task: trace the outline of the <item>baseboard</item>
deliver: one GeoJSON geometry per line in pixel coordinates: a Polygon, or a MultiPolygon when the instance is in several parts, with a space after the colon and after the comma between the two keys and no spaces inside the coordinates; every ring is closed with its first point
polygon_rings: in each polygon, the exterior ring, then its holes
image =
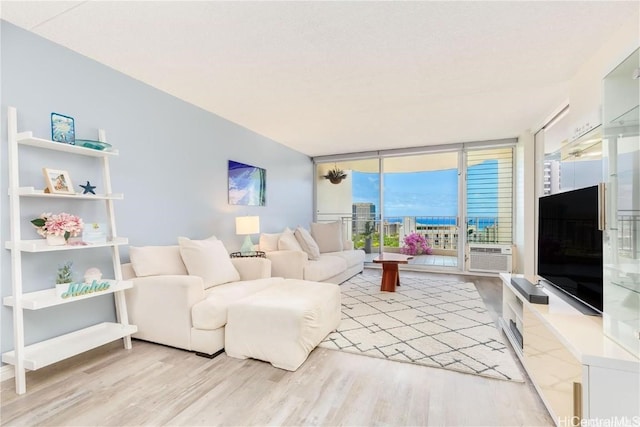
{"type": "Polygon", "coordinates": [[[15,370],[13,365],[5,365],[1,367],[0,368],[0,382],[13,378],[14,378],[15,374],[15,370]]]}

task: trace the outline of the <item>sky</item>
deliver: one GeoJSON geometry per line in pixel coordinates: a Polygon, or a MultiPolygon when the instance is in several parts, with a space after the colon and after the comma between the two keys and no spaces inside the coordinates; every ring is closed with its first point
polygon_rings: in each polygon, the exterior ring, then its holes
{"type": "MultiPolygon", "coordinates": [[[[457,216],[457,169],[439,171],[404,173],[385,173],[385,217],[402,216],[457,216]]],[[[376,214],[380,212],[378,199],[379,177],[377,173],[364,173],[353,171],[353,202],[374,202],[376,206],[376,214]]]]}
{"type": "MultiPolygon", "coordinates": [[[[457,169],[444,169],[446,170],[405,173],[385,173],[384,178],[385,187],[384,192],[385,217],[420,216],[458,216],[458,173],[457,169]]],[[[469,216],[494,216],[497,212],[497,204],[496,199],[497,191],[496,160],[490,160],[468,168],[469,178],[482,176],[482,180],[468,186],[468,196],[469,216]]],[[[378,173],[365,173],[352,171],[353,202],[373,202],[376,206],[376,214],[380,214],[380,209],[378,197],[379,179],[378,173]]]]}

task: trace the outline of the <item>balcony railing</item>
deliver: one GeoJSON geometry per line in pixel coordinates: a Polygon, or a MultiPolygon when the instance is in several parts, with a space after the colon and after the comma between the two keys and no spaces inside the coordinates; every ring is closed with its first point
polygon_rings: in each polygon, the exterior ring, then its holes
{"type": "MultiPolygon", "coordinates": [[[[433,249],[445,251],[455,251],[458,247],[459,238],[456,225],[456,217],[450,216],[406,216],[402,217],[386,217],[382,225],[384,232],[384,247],[392,249],[401,247],[404,236],[414,231],[425,236],[433,249]]],[[[379,247],[380,232],[381,226],[379,218],[354,218],[352,214],[340,213],[333,214],[318,214],[318,222],[342,221],[344,235],[348,239],[353,240],[356,248],[364,248],[366,244],[365,230],[368,222],[373,230],[370,237],[372,248],[376,252],[379,247]]],[[[492,244],[499,243],[509,243],[500,238],[500,227],[511,227],[511,223],[501,224],[498,217],[472,217],[467,219],[467,242],[492,244]]],[[[625,255],[635,259],[640,258],[640,215],[619,215],[617,219],[618,235],[618,250],[625,255]]]]}
{"type": "MultiPolygon", "coordinates": [[[[379,218],[356,218],[352,214],[336,213],[334,214],[318,214],[318,222],[342,221],[344,235],[354,241],[355,247],[364,248],[367,244],[367,230],[373,230],[369,237],[373,248],[378,248],[380,244],[380,230],[384,231],[384,248],[401,248],[404,237],[412,232],[416,232],[426,237],[431,247],[436,250],[449,251],[457,251],[459,240],[457,222],[457,218],[453,216],[419,216],[385,217],[382,225],[379,218]]],[[[494,243],[499,243],[499,226],[497,217],[474,217],[468,219],[467,236],[467,241],[471,242],[494,243]]]]}

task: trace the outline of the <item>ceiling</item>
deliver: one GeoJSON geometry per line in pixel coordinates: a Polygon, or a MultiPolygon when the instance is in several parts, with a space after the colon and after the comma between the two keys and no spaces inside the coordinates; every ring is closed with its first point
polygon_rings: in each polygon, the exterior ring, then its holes
{"type": "Polygon", "coordinates": [[[256,2],[166,1],[162,2],[70,1],[52,2],[2,1],[2,18],[193,104],[310,156],[515,137],[536,125],[568,99],[568,81],[588,58],[628,19],[638,19],[639,2],[586,1],[440,2],[256,2]]]}

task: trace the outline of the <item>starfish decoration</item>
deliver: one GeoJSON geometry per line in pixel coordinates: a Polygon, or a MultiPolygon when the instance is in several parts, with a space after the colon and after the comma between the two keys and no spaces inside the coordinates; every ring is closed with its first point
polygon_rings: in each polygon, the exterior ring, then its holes
{"type": "Polygon", "coordinates": [[[92,186],[88,180],[86,183],[86,185],[78,185],[84,190],[82,194],[96,194],[94,190],[95,190],[96,186],[92,186]]]}

